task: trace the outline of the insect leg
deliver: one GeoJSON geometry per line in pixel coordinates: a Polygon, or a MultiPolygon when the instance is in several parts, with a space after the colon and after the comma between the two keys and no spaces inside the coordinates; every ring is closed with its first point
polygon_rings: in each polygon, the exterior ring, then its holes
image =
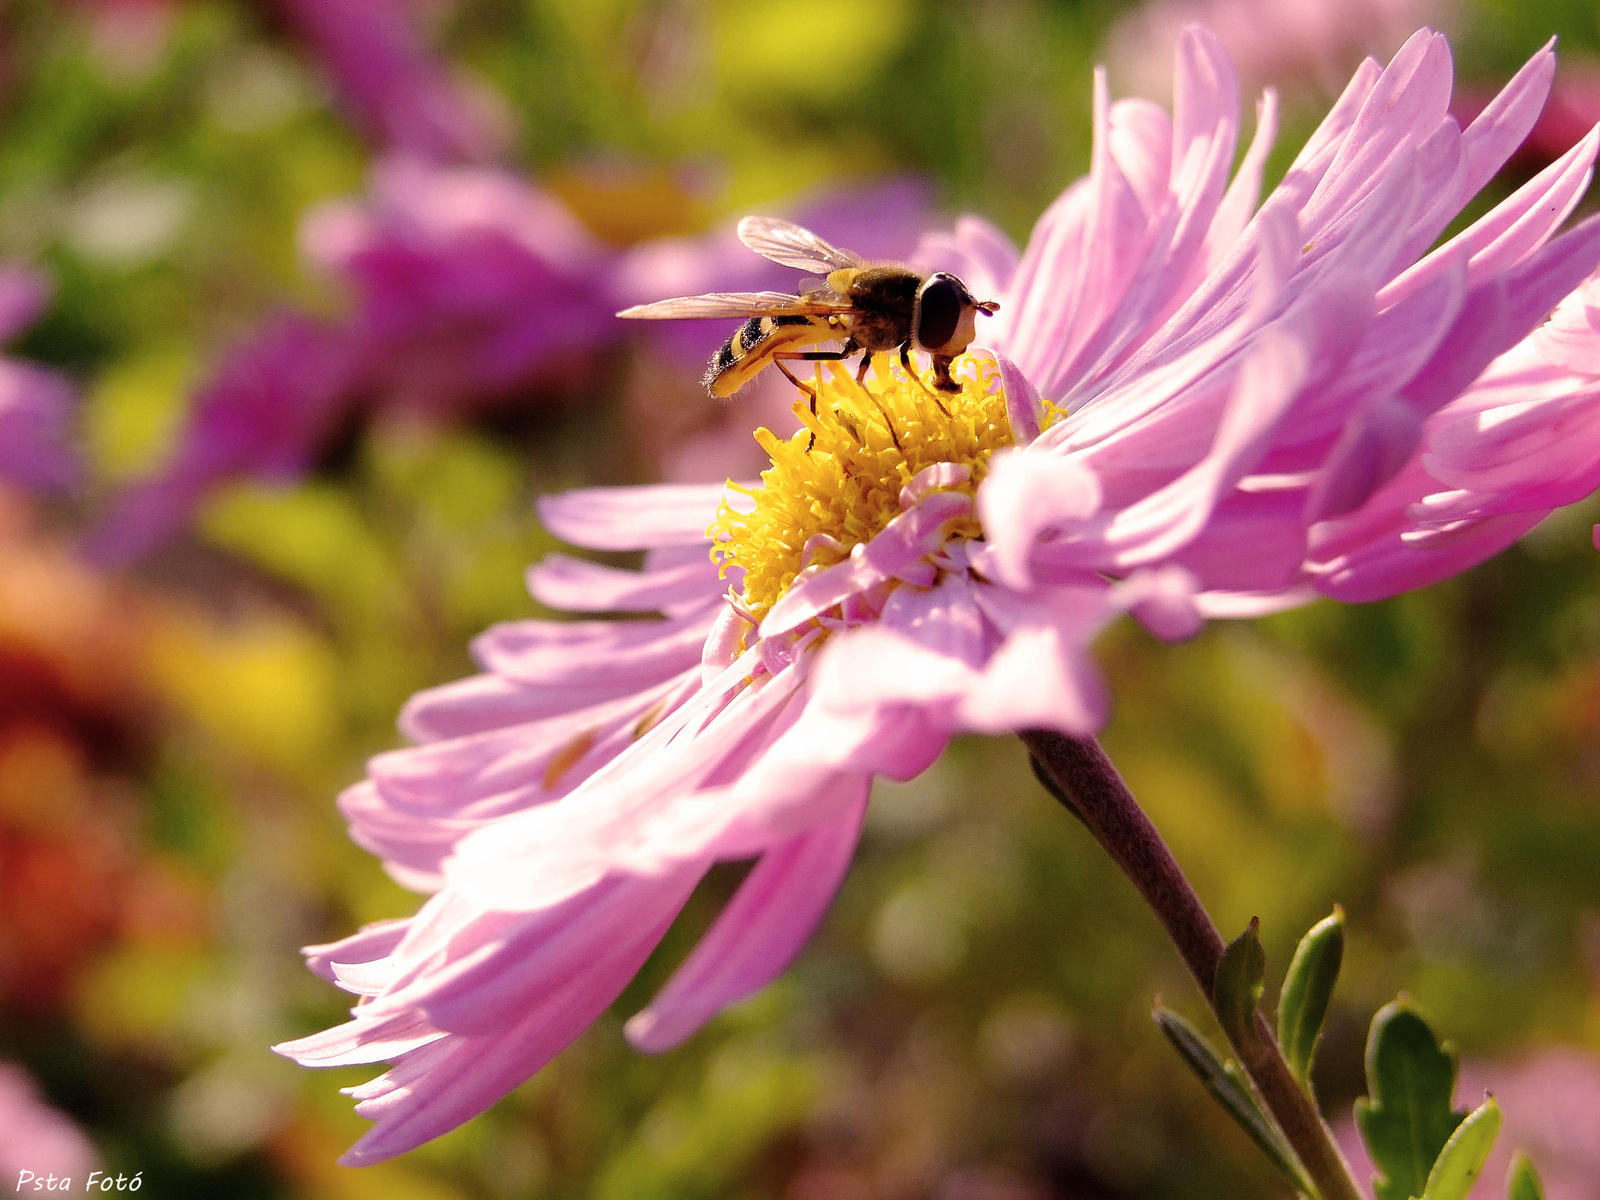
{"type": "Polygon", "coordinates": [[[797,378],[781,360],[789,356],[774,354],[773,359],[774,364],[797,389],[808,396],[810,409],[814,415],[816,411],[817,396],[813,387],[797,378]]]}
{"type": "Polygon", "coordinates": [[[837,351],[774,351],[772,355],[773,359],[812,361],[835,361],[847,358],[858,352],[859,348],[848,344],[837,351]]]}
{"type": "Polygon", "coordinates": [[[847,339],[838,351],[774,351],[771,356],[773,361],[791,382],[800,390],[809,396],[811,411],[815,415],[817,398],[814,388],[802,383],[783,365],[785,361],[838,361],[849,357],[859,350],[852,339],[847,339]]]}
{"type": "Polygon", "coordinates": [[[951,414],[945,407],[934,392],[930,390],[915,369],[910,359],[910,342],[903,342],[900,347],[900,361],[903,368],[908,375],[916,380],[942,414],[948,418],[951,414]]]}
{"type": "Polygon", "coordinates": [[[897,450],[904,454],[904,448],[899,441],[892,419],[879,397],[869,391],[867,395],[872,399],[884,417],[886,427],[897,450]]]}
{"type": "MultiPolygon", "coordinates": [[[[852,338],[847,338],[838,351],[773,352],[772,361],[795,386],[808,397],[810,411],[814,417],[817,412],[817,394],[814,388],[801,382],[785,365],[785,360],[802,361],[837,361],[847,358],[859,349],[852,338]]],[[[815,432],[813,432],[807,447],[807,454],[815,443],[815,432]]]]}

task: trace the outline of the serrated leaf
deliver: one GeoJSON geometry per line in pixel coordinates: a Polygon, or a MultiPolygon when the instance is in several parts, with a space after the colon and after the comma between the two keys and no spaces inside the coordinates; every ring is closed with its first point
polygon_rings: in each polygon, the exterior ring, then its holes
{"type": "Polygon", "coordinates": [[[1502,1112],[1491,1095],[1485,1103],[1466,1117],[1445,1144],[1429,1174],[1422,1200],[1463,1200],[1477,1180],[1492,1149],[1502,1123],[1502,1112]]]}
{"type": "Polygon", "coordinates": [[[1265,954],[1258,937],[1259,918],[1252,918],[1246,930],[1225,948],[1218,965],[1213,988],[1214,1010],[1231,1043],[1238,1044],[1255,1038],[1255,1014],[1261,998],[1266,964],[1265,954]]]}
{"type": "Polygon", "coordinates": [[[1356,1122],[1379,1176],[1373,1181],[1376,1200],[1411,1200],[1424,1194],[1428,1178],[1447,1141],[1467,1115],[1451,1107],[1457,1064],[1453,1047],[1441,1045],[1425,1021],[1403,1002],[1397,1001],[1378,1011],[1369,1034],[1366,1061],[1369,1097],[1355,1103],[1356,1122]]]}
{"type": "Polygon", "coordinates": [[[1544,1200],[1544,1193],[1541,1182],[1529,1157],[1524,1153],[1518,1153],[1508,1174],[1507,1188],[1509,1200],[1544,1200]]]}
{"type": "Polygon", "coordinates": [[[1308,1197],[1317,1195],[1294,1154],[1277,1129],[1260,1110],[1241,1071],[1233,1061],[1223,1062],[1202,1034],[1180,1015],[1158,1005],[1153,1016],[1164,1034],[1211,1094],[1298,1190],[1308,1197]]]}
{"type": "Polygon", "coordinates": [[[1278,1039],[1291,1071],[1307,1095],[1311,1094],[1311,1071],[1316,1048],[1341,966],[1345,940],[1343,910],[1336,907],[1333,914],[1313,927],[1301,941],[1293,957],[1280,995],[1278,1015],[1278,1039]]]}

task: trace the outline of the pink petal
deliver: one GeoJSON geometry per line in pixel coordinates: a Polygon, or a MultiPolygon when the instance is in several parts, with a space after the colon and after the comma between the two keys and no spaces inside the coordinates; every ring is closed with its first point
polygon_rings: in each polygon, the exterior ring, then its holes
{"type": "Polygon", "coordinates": [[[869,541],[858,545],[847,560],[797,580],[762,620],[760,636],[770,639],[799,626],[841,603],[845,598],[891,578],[939,547],[945,539],[945,525],[971,511],[973,502],[962,492],[935,492],[891,521],[869,541]]]}
{"type": "Polygon", "coordinates": [[[684,1041],[720,1010],[757,992],[785,969],[812,932],[841,883],[857,843],[866,806],[868,779],[861,779],[859,801],[842,814],[814,830],[782,842],[765,853],[714,924],[650,1005],[627,1023],[628,1041],[644,1053],[660,1053],[684,1041]]]}
{"type": "Polygon", "coordinates": [[[1223,417],[1210,453],[1201,463],[1167,487],[1123,511],[1107,525],[1105,537],[1119,568],[1148,563],[1173,552],[1198,534],[1223,493],[1245,473],[1277,421],[1293,401],[1308,368],[1305,347],[1284,333],[1264,331],[1242,366],[1234,394],[1223,417]]]}
{"type": "Polygon", "coordinates": [[[409,921],[404,918],[371,923],[362,927],[358,932],[333,943],[305,947],[302,951],[306,958],[308,968],[324,978],[333,980],[332,962],[354,963],[372,961],[388,954],[404,934],[409,921]]]}
{"type": "Polygon", "coordinates": [[[677,735],[710,705],[706,692],[646,735],[655,753],[637,753],[616,769],[599,771],[578,789],[555,802],[509,815],[463,838],[444,870],[450,886],[486,909],[511,912],[540,909],[588,889],[612,871],[671,871],[673,864],[659,857],[642,819],[665,803],[736,777],[761,755],[778,720],[804,680],[804,672],[791,671],[745,688],[690,737],[677,735]]]}
{"type": "Polygon", "coordinates": [[[388,1073],[405,1081],[383,1089],[371,1088],[356,1110],[378,1121],[339,1161],[346,1166],[368,1165],[395,1156],[453,1128],[481,1112],[541,1068],[601,1014],[641,966],[670,923],[671,915],[639,936],[602,949],[585,971],[531,1007],[514,1026],[494,1034],[475,1037],[453,1036],[413,1052],[406,1062],[419,1061],[417,1070],[400,1075],[405,1063],[388,1073]]]}
{"type": "Polygon", "coordinates": [[[726,587],[709,557],[665,570],[639,572],[610,567],[553,553],[527,571],[528,588],[533,597],[551,608],[593,612],[624,611],[643,612],[668,610],[676,606],[720,599],[726,587]]]}
{"type": "Polygon", "coordinates": [[[1099,507],[1101,499],[1098,478],[1080,463],[1059,455],[1012,450],[996,452],[991,458],[990,470],[978,492],[977,507],[990,553],[988,560],[1002,582],[1020,589],[1028,587],[1031,577],[1029,558],[1039,536],[1047,530],[1068,528],[1091,517],[1099,507]]]}
{"type": "Polygon", "coordinates": [[[569,682],[590,692],[613,688],[619,693],[654,683],[698,664],[713,614],[708,612],[684,618],[622,622],[600,620],[577,622],[517,621],[494,626],[472,642],[472,654],[484,669],[505,678],[549,687],[569,682]]]}
{"type": "Polygon", "coordinates": [[[539,517],[550,532],[573,544],[601,550],[635,550],[667,545],[684,545],[707,541],[706,530],[714,519],[725,492],[721,485],[677,484],[648,487],[588,488],[541,498],[538,505],[539,517]]]}
{"type": "Polygon", "coordinates": [[[1129,612],[1154,634],[1166,640],[1175,641],[1192,637],[1200,631],[1202,619],[1197,606],[1198,582],[1192,573],[1181,566],[1169,566],[1138,571],[1112,589],[1111,600],[1118,607],[1129,612]]]}
{"type": "Polygon", "coordinates": [[[691,862],[660,878],[624,877],[606,881],[590,892],[577,895],[546,910],[531,913],[481,947],[453,949],[452,962],[419,980],[414,997],[395,997],[396,1003],[417,1004],[440,1029],[473,1036],[490,1034],[515,1022],[519,1015],[572,978],[581,974],[603,948],[626,943],[635,930],[655,926],[677,914],[710,863],[691,862]]]}
{"type": "Polygon", "coordinates": [[[1277,133],[1278,105],[1276,90],[1268,89],[1258,104],[1256,129],[1249,147],[1216,211],[1206,237],[1204,267],[1208,273],[1217,267],[1243,233],[1255,211],[1260,198],[1260,187],[1266,163],[1277,133]]]}
{"type": "Polygon", "coordinates": [[[1555,71],[1555,42],[1554,37],[1528,61],[1473,121],[1464,134],[1464,148],[1468,169],[1461,189],[1466,198],[1485,187],[1531,132],[1546,102],[1555,71]]]}
{"type": "Polygon", "coordinates": [[[1362,506],[1385,483],[1396,475],[1409,459],[1421,438],[1422,422],[1410,406],[1391,399],[1370,407],[1364,414],[1351,422],[1328,459],[1328,465],[1305,501],[1305,522],[1311,524],[1349,513],[1362,506]]]}
{"type": "Polygon", "coordinates": [[[408,1013],[376,1022],[367,1021],[360,1018],[307,1037],[273,1045],[272,1050],[306,1067],[327,1068],[372,1064],[399,1058],[446,1036],[443,1031],[433,1027],[420,1015],[408,1013]]]}
{"type": "Polygon", "coordinates": [[[1003,634],[1003,640],[961,698],[956,714],[961,728],[986,733],[1008,733],[1030,728],[1046,728],[1080,736],[1094,732],[1104,721],[1106,706],[1104,688],[1087,647],[1095,634],[1114,613],[1108,588],[1039,590],[1025,599],[1002,588],[978,586],[974,590],[981,605],[1003,634]]]}

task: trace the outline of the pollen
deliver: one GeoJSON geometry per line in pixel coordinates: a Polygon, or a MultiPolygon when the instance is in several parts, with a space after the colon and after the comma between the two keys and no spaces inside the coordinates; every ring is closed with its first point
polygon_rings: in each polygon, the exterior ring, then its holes
{"type": "MultiPolygon", "coordinates": [[[[805,394],[793,406],[803,428],[785,440],[762,427],[754,435],[773,462],[754,489],[729,481],[729,490],[743,497],[723,501],[708,534],[713,542],[712,556],[725,575],[733,566],[744,570],[743,603],[759,618],[787,591],[804,567],[832,565],[847,558],[852,548],[870,540],[901,512],[901,489],[918,473],[941,462],[968,466],[966,481],[950,489],[975,494],[994,451],[1013,442],[998,370],[986,360],[969,359],[954,393],[937,392],[897,366],[877,362],[862,385],[838,362],[815,377],[815,410],[805,394]]],[[[950,539],[981,537],[977,519],[971,516],[951,524],[950,539]]]]}

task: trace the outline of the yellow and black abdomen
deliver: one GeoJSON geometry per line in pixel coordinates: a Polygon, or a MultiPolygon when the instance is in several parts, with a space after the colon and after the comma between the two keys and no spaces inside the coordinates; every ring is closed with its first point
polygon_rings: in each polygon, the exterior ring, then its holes
{"type": "Polygon", "coordinates": [[[844,334],[824,317],[788,314],[775,316],[751,316],[711,359],[703,383],[712,395],[721,398],[732,396],[770,364],[774,353],[790,351],[841,338],[844,334]]]}

